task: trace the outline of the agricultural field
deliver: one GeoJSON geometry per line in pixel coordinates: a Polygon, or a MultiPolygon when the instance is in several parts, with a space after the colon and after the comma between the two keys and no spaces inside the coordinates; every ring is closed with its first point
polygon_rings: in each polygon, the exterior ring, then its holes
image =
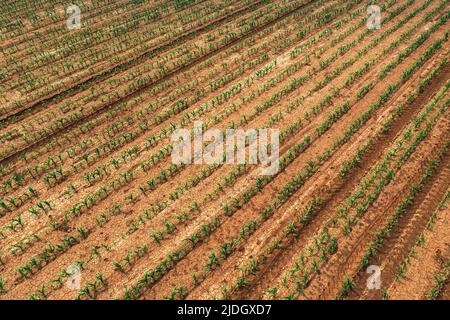
{"type": "Polygon", "coordinates": [[[0,27],[0,299],[66,300],[123,299],[155,300],[266,299],[322,300],[339,299],[450,299],[450,20],[450,0],[211,0],[1,0],[0,27]],[[232,129],[236,132],[270,132],[270,143],[259,137],[256,158],[251,157],[252,136],[248,135],[228,151],[243,152],[243,159],[214,151],[214,162],[207,148],[232,129]],[[181,161],[175,157],[182,140],[188,151],[202,149],[193,162],[181,161]],[[216,136],[195,140],[199,128],[216,136]],[[277,169],[269,173],[265,171],[269,157],[277,169]],[[179,139],[179,132],[193,136],[179,139]]]}

